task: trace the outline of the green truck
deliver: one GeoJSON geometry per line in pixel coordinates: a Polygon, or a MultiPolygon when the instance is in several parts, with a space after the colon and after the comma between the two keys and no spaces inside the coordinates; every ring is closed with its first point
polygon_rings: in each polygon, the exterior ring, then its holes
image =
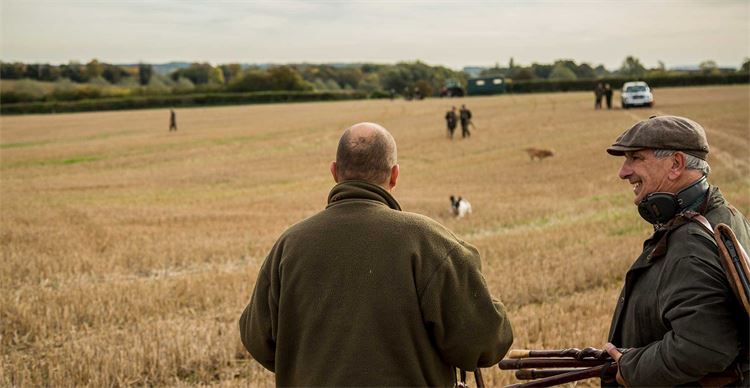
{"type": "Polygon", "coordinates": [[[506,79],[501,76],[492,76],[490,77],[474,78],[467,80],[467,95],[486,95],[501,94],[506,92],[506,79]]]}

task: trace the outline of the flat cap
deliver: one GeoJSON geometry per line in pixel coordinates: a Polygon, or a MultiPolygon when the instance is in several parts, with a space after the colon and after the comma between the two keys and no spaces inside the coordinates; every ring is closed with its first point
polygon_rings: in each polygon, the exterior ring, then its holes
{"type": "Polygon", "coordinates": [[[681,151],[685,153],[705,160],[709,150],[704,128],[696,122],[686,118],[675,116],[652,116],[648,119],[638,122],[618,137],[614,144],[607,148],[607,152],[612,155],[621,156],[626,152],[644,149],[661,149],[681,151]]]}

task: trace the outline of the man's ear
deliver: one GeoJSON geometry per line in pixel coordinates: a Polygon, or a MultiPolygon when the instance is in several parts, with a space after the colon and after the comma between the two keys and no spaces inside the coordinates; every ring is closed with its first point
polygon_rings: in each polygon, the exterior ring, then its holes
{"type": "Polygon", "coordinates": [[[338,183],[337,170],[337,166],[335,161],[332,161],[330,165],[330,171],[332,175],[335,182],[338,183]]]}
{"type": "Polygon", "coordinates": [[[400,169],[398,163],[391,168],[391,172],[390,177],[388,184],[389,186],[389,190],[393,189],[396,186],[399,173],[400,169]]]}
{"type": "Polygon", "coordinates": [[[672,156],[672,165],[670,166],[669,177],[670,179],[675,180],[679,178],[682,175],[686,168],[686,161],[685,154],[681,152],[675,152],[672,156]]]}

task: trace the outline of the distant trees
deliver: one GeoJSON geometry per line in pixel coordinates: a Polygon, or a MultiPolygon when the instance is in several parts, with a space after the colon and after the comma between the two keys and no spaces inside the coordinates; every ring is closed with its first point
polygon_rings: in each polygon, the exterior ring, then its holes
{"type": "Polygon", "coordinates": [[[646,72],[646,68],[641,64],[640,60],[632,56],[628,56],[623,62],[619,70],[619,74],[629,77],[638,78],[642,77],[646,72]]]}
{"type": "Polygon", "coordinates": [[[718,74],[719,72],[718,66],[715,61],[711,60],[706,60],[708,61],[704,61],[699,64],[699,68],[702,74],[707,75],[714,74],[718,74]]]}
{"type": "Polygon", "coordinates": [[[574,80],[578,78],[574,71],[563,61],[558,61],[554,66],[549,76],[549,80],[574,80]]]}
{"type": "Polygon", "coordinates": [[[222,72],[224,79],[224,83],[229,83],[239,76],[242,71],[241,65],[236,63],[228,64],[220,65],[219,68],[222,72]]]}
{"type": "Polygon", "coordinates": [[[533,63],[529,66],[521,66],[515,63],[511,57],[507,68],[502,68],[497,64],[493,67],[487,68],[480,73],[481,77],[503,76],[515,80],[531,80],[535,79],[546,80],[544,79],[557,80],[592,79],[604,76],[609,74],[603,66],[599,64],[595,69],[587,63],[576,64],[574,61],[566,59],[556,61],[552,64],[543,64],[533,63]]]}
{"type": "Polygon", "coordinates": [[[224,74],[220,68],[215,68],[208,63],[193,63],[187,68],[183,69],[179,69],[171,73],[170,77],[175,81],[177,81],[181,78],[189,79],[192,83],[197,85],[206,84],[224,84],[224,74]]]}
{"type": "Polygon", "coordinates": [[[150,64],[139,63],[138,66],[139,83],[143,86],[148,85],[151,79],[153,72],[153,68],[150,64]]]}
{"type": "Polygon", "coordinates": [[[120,82],[124,79],[131,77],[131,74],[121,67],[107,64],[104,64],[102,69],[101,76],[102,77],[112,84],[116,84],[120,82]]]}
{"type": "Polygon", "coordinates": [[[247,71],[229,84],[229,90],[235,92],[247,92],[277,90],[302,91],[307,90],[312,90],[312,85],[305,81],[296,70],[289,66],[277,66],[266,71],[258,69],[252,69],[247,71]]]}
{"type": "Polygon", "coordinates": [[[383,90],[394,90],[399,93],[409,90],[419,89],[423,96],[429,96],[437,94],[445,84],[446,80],[453,79],[465,85],[467,76],[462,72],[457,72],[442,66],[431,66],[419,61],[414,62],[401,62],[393,66],[386,66],[382,68],[376,73],[379,79],[383,90]]]}
{"type": "MultiPolygon", "coordinates": [[[[345,91],[370,96],[387,96],[391,90],[407,96],[418,90],[422,96],[437,96],[449,80],[465,86],[469,74],[440,66],[432,66],[420,61],[391,64],[292,64],[280,66],[244,66],[238,63],[222,64],[215,67],[209,63],[175,64],[168,67],[140,63],[136,65],[114,65],[92,59],[85,64],[75,61],[59,65],[0,62],[0,76],[2,80],[19,80],[3,88],[0,101],[4,103],[31,101],[77,100],[104,97],[115,97],[131,95],[157,95],[231,92],[288,91],[345,91]]],[[[578,63],[569,59],[560,59],[551,64],[533,63],[527,67],[510,58],[505,68],[498,63],[481,71],[480,76],[500,76],[516,81],[544,80],[563,81],[566,85],[578,81],[581,85],[599,78],[639,79],[645,77],[667,79],[677,75],[724,76],[736,72],[730,69],[720,68],[715,61],[705,60],[694,70],[668,70],[661,60],[655,68],[647,69],[635,56],[627,56],[618,70],[610,72],[601,64],[578,63]]],[[[513,91],[544,90],[553,91],[562,83],[556,82],[548,88],[538,83],[516,82],[513,91]]],[[[750,74],[750,58],[745,58],[738,73],[750,74]]]]}

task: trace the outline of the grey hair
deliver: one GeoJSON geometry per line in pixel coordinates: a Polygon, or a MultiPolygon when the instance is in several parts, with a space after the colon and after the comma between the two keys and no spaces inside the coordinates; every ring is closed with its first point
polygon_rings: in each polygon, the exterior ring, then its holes
{"type": "MultiPolygon", "coordinates": [[[[708,176],[711,170],[709,165],[706,161],[691,155],[683,153],[685,157],[686,169],[697,170],[701,171],[704,176],[708,176]]],[[[679,151],[673,150],[656,149],[654,152],[655,157],[662,159],[670,156],[679,151]]]]}

